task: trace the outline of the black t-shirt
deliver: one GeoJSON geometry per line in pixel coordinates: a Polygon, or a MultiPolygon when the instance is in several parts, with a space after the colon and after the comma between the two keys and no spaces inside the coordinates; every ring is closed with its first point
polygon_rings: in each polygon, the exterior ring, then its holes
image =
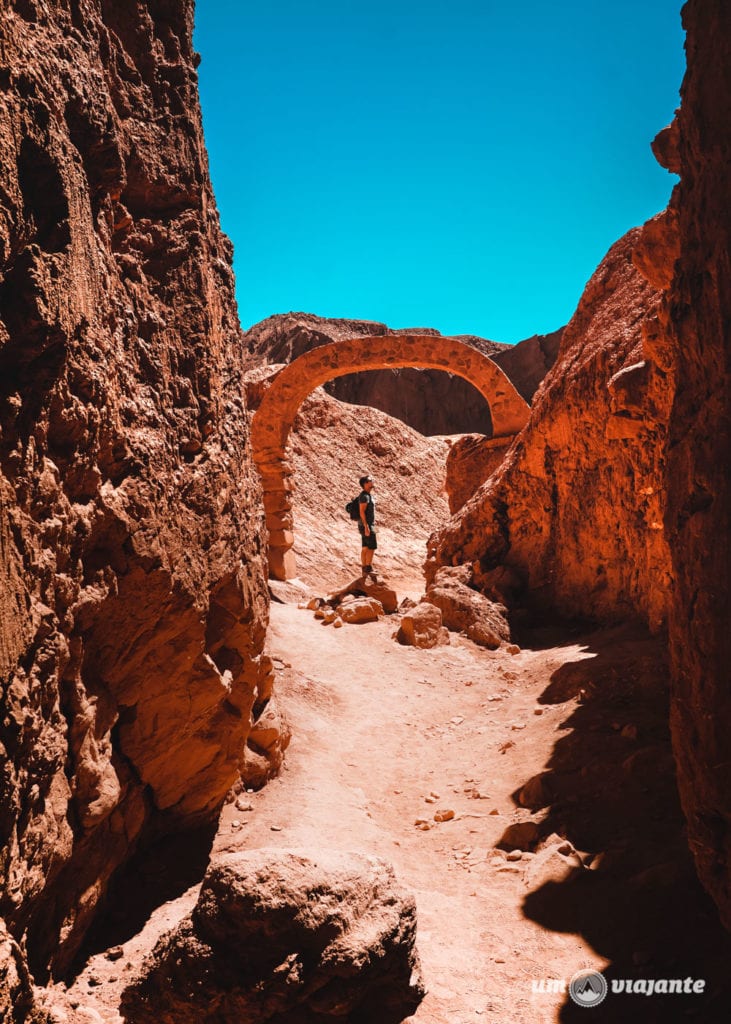
{"type": "MultiPolygon", "coordinates": [[[[372,495],[368,492],[364,490],[360,494],[358,499],[359,511],[360,513],[360,506],[366,504],[365,516],[366,522],[369,526],[375,526],[375,503],[372,495]]],[[[362,518],[360,521],[362,527],[362,518]]]]}

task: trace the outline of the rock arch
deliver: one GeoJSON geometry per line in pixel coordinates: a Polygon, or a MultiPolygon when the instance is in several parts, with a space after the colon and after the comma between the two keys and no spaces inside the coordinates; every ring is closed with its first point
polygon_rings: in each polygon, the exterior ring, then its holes
{"type": "Polygon", "coordinates": [[[266,392],[252,422],[251,438],[254,458],[262,480],[267,527],[269,531],[269,564],[271,576],[278,579],[292,578],[296,573],[293,551],[293,522],[291,510],[292,469],[286,458],[286,446],[295,416],[304,399],[317,387],[334,378],[358,371],[388,368],[416,367],[442,370],[465,378],[479,390],[489,404],[495,437],[512,437],[526,424],[530,409],[502,370],[489,358],[463,342],[440,336],[408,335],[385,335],[373,337],[361,337],[320,346],[304,353],[281,371],[266,392]]]}

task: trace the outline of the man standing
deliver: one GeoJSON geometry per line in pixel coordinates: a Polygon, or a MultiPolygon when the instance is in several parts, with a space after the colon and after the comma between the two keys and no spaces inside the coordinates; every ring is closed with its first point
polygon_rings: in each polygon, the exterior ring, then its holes
{"type": "Polygon", "coordinates": [[[362,489],[358,499],[359,520],[359,531],[362,539],[361,558],[362,574],[367,575],[373,572],[372,565],[373,556],[377,546],[375,527],[375,500],[372,494],[374,483],[372,476],[367,475],[360,478],[359,482],[362,489]]]}

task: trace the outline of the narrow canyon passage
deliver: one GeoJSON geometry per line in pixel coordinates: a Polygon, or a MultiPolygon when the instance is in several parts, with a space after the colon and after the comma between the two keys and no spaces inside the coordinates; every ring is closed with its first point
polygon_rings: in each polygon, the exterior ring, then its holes
{"type": "MultiPolygon", "coordinates": [[[[607,969],[607,977],[697,977],[708,979],[703,1004],[625,996],[592,1011],[592,1020],[669,1021],[698,1011],[704,1021],[726,1019],[729,994],[724,975],[730,945],[695,878],[683,839],[663,715],[660,648],[653,640],[620,628],[513,655],[502,649],[491,653],[454,634],[450,646],[424,651],[395,644],[390,619],[333,631],[293,604],[273,604],[270,648],[279,668],[278,697],[294,733],[283,774],[258,793],[245,793],[224,809],[212,854],[271,847],[300,849],[314,856],[322,849],[352,850],[385,858],[417,899],[419,950],[428,994],[413,1020],[424,1024],[580,1021],[584,1012],[560,994],[532,991],[544,979],[568,979],[581,968],[607,969]],[[547,841],[539,845],[516,838],[497,849],[509,826],[536,821],[547,841]],[[435,824],[434,814],[453,810],[454,819],[435,824]],[[427,830],[415,826],[418,818],[433,823],[427,830]]],[[[99,1009],[105,1022],[117,1022],[118,994],[130,976],[124,962],[134,963],[193,906],[196,888],[156,911],[141,933],[124,944],[120,963],[95,955],[76,981],[71,994],[99,1009]]]]}

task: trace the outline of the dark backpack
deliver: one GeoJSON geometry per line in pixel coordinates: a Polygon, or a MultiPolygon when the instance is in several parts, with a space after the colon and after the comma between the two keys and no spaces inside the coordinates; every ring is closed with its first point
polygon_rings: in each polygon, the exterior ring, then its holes
{"type": "Polygon", "coordinates": [[[358,495],[345,505],[345,510],[349,517],[354,521],[360,521],[359,500],[360,495],[358,495]]]}

